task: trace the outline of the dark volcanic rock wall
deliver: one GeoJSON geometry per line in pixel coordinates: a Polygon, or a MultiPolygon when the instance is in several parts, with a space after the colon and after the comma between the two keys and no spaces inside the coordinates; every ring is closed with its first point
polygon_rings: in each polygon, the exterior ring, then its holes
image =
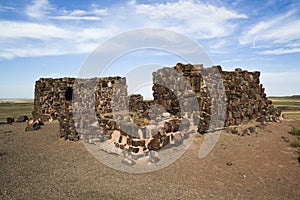
{"type": "Polygon", "coordinates": [[[128,109],[128,103],[127,90],[126,79],[119,77],[105,77],[103,78],[85,79],[81,79],[76,82],[74,93],[74,97],[73,114],[75,113],[77,115],[73,117],[76,123],[74,125],[81,135],[86,139],[90,136],[95,134],[103,136],[107,135],[109,136],[116,127],[116,120],[120,120],[128,113],[124,112],[128,109]]]}
{"type": "Polygon", "coordinates": [[[145,130],[146,125],[158,123],[161,118],[162,111],[160,107],[155,107],[156,103],[172,115],[164,114],[169,121],[164,122],[164,130],[159,132],[162,136],[155,139],[163,142],[157,146],[161,146],[168,143],[169,138],[160,133],[177,132],[176,125],[184,117],[193,120],[198,127],[198,132],[203,133],[209,130],[236,125],[253,120],[276,121],[280,115],[279,111],[272,106],[272,102],[267,99],[264,89],[259,79],[260,72],[250,72],[239,69],[231,72],[222,71],[220,65],[204,69],[202,65],[185,65],[178,63],[174,68],[163,68],[153,73],[153,101],[145,101],[141,95],[135,95],[127,96],[126,78],[116,77],[111,77],[87,79],[63,78],[58,79],[42,78],[36,81],[33,117],[45,121],[58,119],[60,126],[59,136],[71,140],[78,140],[81,134],[87,141],[93,134],[100,137],[109,139],[114,131],[119,131],[128,141],[132,139],[139,140],[133,136],[128,136],[125,129],[138,130],[139,134],[146,133],[152,137],[156,137],[152,130],[145,130]],[[220,113],[224,111],[224,117],[211,118],[216,113],[220,113]]]}
{"type": "Polygon", "coordinates": [[[105,78],[84,79],[66,78],[55,79],[49,78],[42,78],[37,81],[36,80],[35,89],[34,110],[33,115],[35,119],[39,119],[44,122],[58,119],[60,126],[59,136],[72,140],[79,140],[79,135],[76,130],[80,130],[83,134],[88,129],[88,126],[98,121],[99,121],[101,128],[106,129],[115,129],[111,127],[112,110],[113,111],[117,112],[125,110],[124,106],[126,106],[127,96],[127,87],[125,78],[117,77],[107,77],[105,78]],[[75,118],[73,111],[79,114],[75,118]],[[91,91],[96,91],[92,95],[91,91]],[[118,83],[118,87],[114,86],[118,83]]]}
{"type": "MultiPolygon", "coordinates": [[[[222,67],[218,66],[203,69],[202,65],[193,65],[189,64],[185,65],[178,63],[174,68],[164,68],[159,70],[153,74],[153,90],[154,102],[162,105],[165,110],[180,117],[181,113],[180,102],[180,96],[174,94],[175,91],[184,96],[184,93],[193,93],[195,98],[197,98],[199,106],[197,116],[200,119],[198,129],[199,132],[204,132],[208,130],[211,122],[212,109],[214,105],[217,106],[216,111],[222,109],[226,110],[225,121],[225,126],[239,125],[239,124],[253,120],[276,121],[280,115],[280,112],[273,106],[271,101],[267,99],[264,88],[260,82],[260,72],[250,72],[240,69],[230,72],[222,71],[222,67]],[[179,81],[172,85],[174,75],[178,76],[182,75],[189,82],[179,81]],[[168,81],[168,86],[160,83],[163,79],[168,81]],[[225,99],[219,96],[217,96],[225,91],[225,99]],[[217,79],[218,78],[222,79],[223,87],[217,79]],[[207,82],[210,82],[211,88],[207,87],[207,82]],[[203,76],[207,76],[205,82],[203,76]],[[211,96],[212,93],[216,96],[211,96]],[[213,93],[210,89],[215,91],[213,93]],[[221,106],[227,106],[225,108],[221,106]]],[[[214,119],[215,127],[223,125],[214,119]]]]}
{"type": "Polygon", "coordinates": [[[72,102],[72,95],[75,78],[61,78],[57,79],[47,78],[42,78],[35,82],[35,92],[33,117],[38,120],[39,118],[43,121],[49,121],[50,119],[54,120],[57,119],[62,110],[67,107],[68,102],[72,102]]]}

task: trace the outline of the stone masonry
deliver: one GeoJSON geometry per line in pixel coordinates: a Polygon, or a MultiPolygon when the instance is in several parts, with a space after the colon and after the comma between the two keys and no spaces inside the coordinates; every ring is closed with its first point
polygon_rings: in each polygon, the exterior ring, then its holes
{"type": "Polygon", "coordinates": [[[138,156],[152,150],[158,150],[164,146],[181,144],[184,139],[189,137],[192,126],[196,126],[199,133],[210,131],[210,123],[215,123],[211,127],[220,128],[238,125],[252,120],[277,121],[280,113],[267,98],[263,87],[260,83],[260,72],[250,72],[240,69],[230,72],[222,71],[220,65],[204,69],[202,65],[178,64],[172,68],[163,68],[153,73],[153,101],[145,101],[141,95],[137,94],[128,96],[127,91],[126,79],[121,77],[110,77],[87,79],[63,78],[58,79],[42,78],[36,81],[35,88],[34,110],[33,115],[35,119],[39,119],[43,122],[47,121],[58,120],[60,125],[59,136],[71,140],[77,140],[81,137],[85,142],[102,142],[110,140],[118,147],[138,156]],[[224,119],[211,119],[212,113],[220,111],[225,110],[224,119]],[[198,102],[192,106],[184,107],[181,103],[188,103],[193,97],[198,102]],[[171,84],[165,85],[160,83],[166,80],[171,84]],[[185,79],[174,79],[178,74],[185,79]],[[207,73],[213,75],[204,78],[207,73]],[[210,88],[216,92],[210,93],[210,88]],[[216,79],[221,79],[221,83],[216,79]],[[159,109],[156,105],[161,105],[159,109]],[[224,96],[220,95],[223,91],[224,96]],[[211,88],[207,87],[209,83],[211,88]]]}

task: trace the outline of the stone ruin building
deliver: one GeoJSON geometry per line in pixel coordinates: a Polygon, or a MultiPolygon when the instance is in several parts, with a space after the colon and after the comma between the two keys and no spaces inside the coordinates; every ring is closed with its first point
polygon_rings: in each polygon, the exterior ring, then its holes
{"type": "Polygon", "coordinates": [[[120,149],[127,150],[133,154],[142,154],[151,150],[157,150],[168,145],[178,145],[191,134],[190,127],[194,126],[199,133],[210,131],[210,124],[215,123],[213,128],[220,128],[238,125],[254,120],[274,121],[278,120],[280,113],[272,104],[265,94],[265,90],[260,82],[260,71],[250,72],[240,69],[231,72],[223,71],[219,65],[204,69],[202,65],[178,64],[171,68],[162,68],[153,73],[153,100],[144,100],[141,94],[127,95],[126,79],[122,77],[107,77],[88,79],[62,78],[57,79],[47,78],[42,78],[36,81],[35,88],[34,108],[33,115],[35,119],[39,119],[43,121],[59,120],[59,136],[69,140],[77,141],[81,138],[87,142],[103,142],[109,140],[120,149]],[[186,111],[181,107],[179,93],[188,101],[190,97],[194,97],[198,101],[197,108],[189,107],[186,111]],[[224,119],[211,119],[214,105],[225,106],[224,119]],[[203,75],[216,69],[222,80],[223,85],[216,84],[214,73],[204,80],[203,75]],[[182,81],[175,83],[171,78],[179,74],[187,80],[188,84],[182,81]],[[164,113],[155,112],[155,107],[151,108],[152,105],[160,105],[164,109],[164,113]],[[211,86],[216,91],[212,94],[208,91],[207,82],[211,82],[211,86]],[[166,86],[159,82],[167,79],[174,84],[166,86]],[[113,106],[112,101],[114,94],[118,97],[113,106]],[[224,98],[220,96],[221,90],[224,91],[224,98]],[[79,89],[74,89],[75,81],[79,89]],[[89,115],[92,109],[95,116],[89,115]],[[85,84],[92,81],[97,84],[85,84]],[[96,91],[91,95],[89,91],[96,91]],[[79,96],[78,101],[73,100],[79,96]],[[130,111],[122,114],[124,110],[130,111]],[[183,115],[189,116],[184,119],[183,115]],[[226,104],[221,104],[223,100],[226,104]],[[76,106],[72,104],[76,102],[76,106]]]}

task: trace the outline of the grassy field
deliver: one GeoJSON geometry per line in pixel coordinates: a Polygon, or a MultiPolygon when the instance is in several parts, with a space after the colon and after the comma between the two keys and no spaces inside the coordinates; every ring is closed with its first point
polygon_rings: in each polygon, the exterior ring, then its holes
{"type": "Polygon", "coordinates": [[[30,118],[32,117],[33,105],[33,100],[0,100],[0,122],[5,122],[7,117],[12,117],[16,119],[14,120],[17,120],[19,116],[24,115],[28,116],[30,118]]]}
{"type": "MultiPolygon", "coordinates": [[[[8,117],[14,117],[16,121],[18,117],[22,115],[26,115],[30,118],[32,117],[33,105],[33,100],[0,100],[0,122],[6,121],[7,116],[8,117]]],[[[282,110],[283,114],[286,118],[292,119],[296,119],[300,120],[300,96],[294,96],[292,97],[270,97],[268,98],[272,101],[274,105],[282,110]]]]}
{"type": "Polygon", "coordinates": [[[274,105],[275,106],[281,109],[283,114],[285,118],[293,119],[297,119],[300,120],[300,96],[294,96],[290,97],[269,97],[270,101],[271,99],[274,105]]]}

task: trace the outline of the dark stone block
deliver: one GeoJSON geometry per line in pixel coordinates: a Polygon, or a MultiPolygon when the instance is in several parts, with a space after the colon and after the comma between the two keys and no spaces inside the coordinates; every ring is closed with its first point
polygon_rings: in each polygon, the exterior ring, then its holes
{"type": "Polygon", "coordinates": [[[28,117],[24,115],[25,116],[20,116],[17,121],[18,122],[26,122],[29,118],[28,117]]]}
{"type": "Polygon", "coordinates": [[[7,124],[11,124],[15,121],[14,118],[8,117],[7,120],[7,124]]]}

